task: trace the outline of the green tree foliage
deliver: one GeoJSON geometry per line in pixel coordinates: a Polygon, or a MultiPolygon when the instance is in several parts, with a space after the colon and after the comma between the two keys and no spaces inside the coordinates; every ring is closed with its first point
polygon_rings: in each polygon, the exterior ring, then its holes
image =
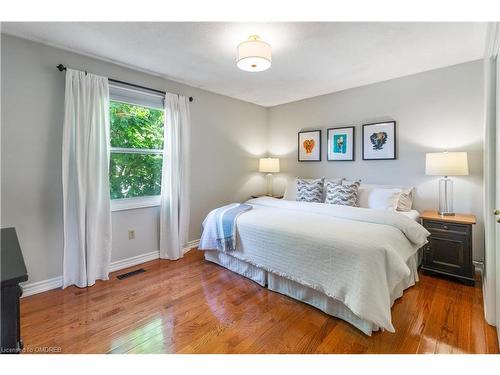
{"type": "MultiPolygon", "coordinates": [[[[118,102],[111,101],[110,105],[111,139],[111,147],[137,149],[163,149],[163,137],[164,115],[162,110],[155,109],[118,102]]],[[[156,154],[118,152],[112,150],[110,165],[110,193],[111,199],[159,195],[161,190],[162,154],[156,154]]]]}

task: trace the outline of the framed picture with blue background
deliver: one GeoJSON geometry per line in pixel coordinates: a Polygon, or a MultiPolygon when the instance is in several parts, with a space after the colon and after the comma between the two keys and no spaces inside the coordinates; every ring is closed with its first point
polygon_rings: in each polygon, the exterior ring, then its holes
{"type": "Polygon", "coordinates": [[[396,159],[396,121],[385,121],[387,122],[373,123],[363,125],[362,129],[363,155],[363,160],[392,160],[396,159]]]}
{"type": "Polygon", "coordinates": [[[355,127],[351,126],[352,127],[345,127],[331,128],[327,129],[327,137],[328,141],[327,154],[327,161],[351,161],[355,160],[355,127]]]}

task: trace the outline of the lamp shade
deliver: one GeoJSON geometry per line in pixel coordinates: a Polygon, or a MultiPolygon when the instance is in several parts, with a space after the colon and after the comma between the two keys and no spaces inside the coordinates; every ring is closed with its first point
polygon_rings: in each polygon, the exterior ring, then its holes
{"type": "Polygon", "coordinates": [[[271,66],[271,46],[267,43],[263,41],[256,35],[251,35],[248,40],[239,44],[237,48],[237,66],[244,71],[254,72],[258,72],[266,70],[271,66]]]}
{"type": "Polygon", "coordinates": [[[467,175],[469,174],[468,165],[467,152],[443,152],[439,153],[426,153],[426,175],[452,176],[467,175]]]}
{"type": "Polygon", "coordinates": [[[259,172],[270,173],[276,173],[280,172],[279,158],[262,158],[260,159],[259,160],[259,172]]]}

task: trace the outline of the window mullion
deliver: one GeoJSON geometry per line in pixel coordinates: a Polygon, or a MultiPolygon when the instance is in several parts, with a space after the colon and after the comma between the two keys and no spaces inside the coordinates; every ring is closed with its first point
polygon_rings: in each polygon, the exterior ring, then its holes
{"type": "Polygon", "coordinates": [[[111,147],[109,152],[116,153],[121,153],[142,154],[163,154],[164,151],[161,149],[145,149],[131,148],[127,148],[111,147]]]}

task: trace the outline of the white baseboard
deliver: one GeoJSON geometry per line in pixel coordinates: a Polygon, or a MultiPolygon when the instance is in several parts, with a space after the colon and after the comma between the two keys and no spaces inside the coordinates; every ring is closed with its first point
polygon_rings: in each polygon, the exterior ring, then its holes
{"type": "MultiPolygon", "coordinates": [[[[62,275],[57,277],[23,285],[23,297],[25,297],[62,287],[63,283],[63,279],[62,275]]],[[[109,272],[113,272],[138,265],[159,258],[159,250],[150,252],[110,263],[109,272]]],[[[199,246],[199,239],[188,242],[186,247],[183,250],[183,255],[193,248],[199,246]]]]}
{"type": "Polygon", "coordinates": [[[110,263],[109,272],[113,272],[140,264],[153,260],[158,259],[159,257],[159,250],[154,251],[136,256],[116,261],[110,263]]]}
{"type": "Polygon", "coordinates": [[[23,292],[22,297],[25,297],[44,292],[49,290],[58,288],[62,287],[63,283],[63,276],[53,278],[23,285],[23,292]]]}
{"type": "Polygon", "coordinates": [[[198,240],[189,241],[184,249],[184,254],[186,253],[193,248],[198,247],[200,242],[200,239],[196,239],[198,240]]]}

